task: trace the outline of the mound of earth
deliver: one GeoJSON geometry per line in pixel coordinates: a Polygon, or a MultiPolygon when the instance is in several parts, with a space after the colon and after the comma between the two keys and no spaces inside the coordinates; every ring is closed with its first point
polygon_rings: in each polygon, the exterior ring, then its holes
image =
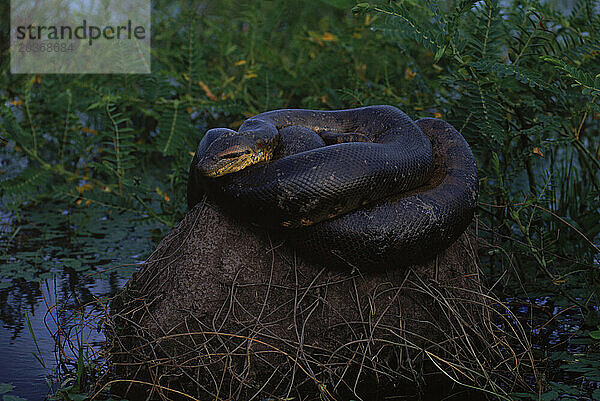
{"type": "Polygon", "coordinates": [[[441,371],[471,386],[479,384],[495,369],[500,351],[488,342],[494,330],[476,262],[473,236],[469,229],[449,248],[428,262],[406,268],[389,267],[376,272],[341,270],[304,262],[283,242],[258,229],[238,223],[215,206],[205,201],[197,205],[163,240],[152,255],[113,302],[107,328],[112,379],[117,380],[113,388],[127,398],[240,400],[289,399],[378,399],[398,393],[418,393],[425,390],[428,377],[441,371]]]}

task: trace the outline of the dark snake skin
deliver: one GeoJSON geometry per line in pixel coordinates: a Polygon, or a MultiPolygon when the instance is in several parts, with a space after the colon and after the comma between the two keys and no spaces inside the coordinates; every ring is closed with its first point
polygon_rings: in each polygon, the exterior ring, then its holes
{"type": "Polygon", "coordinates": [[[275,230],[294,244],[302,254],[319,262],[369,269],[406,265],[427,259],[452,244],[471,222],[476,204],[477,190],[477,171],[473,156],[463,137],[448,123],[435,119],[422,119],[414,122],[400,110],[391,106],[373,106],[339,111],[279,110],[263,113],[246,120],[238,130],[240,136],[280,139],[277,159],[217,178],[207,177],[200,173],[198,166],[210,139],[203,139],[192,162],[188,184],[188,207],[193,207],[206,194],[238,216],[275,230]],[[348,142],[325,146],[322,138],[336,137],[348,142]],[[364,136],[371,142],[362,142],[364,136]]]}

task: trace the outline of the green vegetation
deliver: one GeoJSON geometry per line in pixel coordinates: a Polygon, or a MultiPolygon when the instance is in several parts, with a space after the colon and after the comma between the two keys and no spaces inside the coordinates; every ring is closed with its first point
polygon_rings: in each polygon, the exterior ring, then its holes
{"type": "MultiPolygon", "coordinates": [[[[90,270],[94,259],[120,261],[119,257],[105,257],[110,241],[122,241],[123,223],[137,229],[152,228],[155,241],[184,215],[187,171],[196,145],[207,128],[221,126],[235,128],[250,115],[277,108],[341,109],[376,104],[394,104],[414,118],[435,117],[446,119],[462,132],[476,156],[480,173],[480,193],[477,224],[482,269],[495,292],[526,312],[520,314],[529,328],[539,359],[547,365],[542,399],[553,400],[562,395],[599,399],[600,339],[600,2],[579,0],[568,10],[554,8],[550,1],[415,1],[358,3],[348,0],[299,1],[158,1],[153,2],[152,74],[107,76],[10,75],[6,46],[1,48],[0,113],[1,159],[10,161],[0,166],[1,209],[14,218],[7,230],[0,230],[0,291],[11,291],[17,279],[40,281],[48,271],[46,254],[51,253],[53,262],[80,271],[90,270]],[[66,230],[78,253],[64,251],[66,230]],[[99,215],[114,225],[99,227],[99,215]],[[558,326],[560,338],[550,338],[558,326]]],[[[7,5],[0,5],[2,19],[8,18],[7,5]]],[[[140,252],[148,254],[152,247],[145,241],[140,252]]],[[[0,32],[0,44],[7,43],[7,31],[0,32]]],[[[73,386],[83,389],[79,373],[73,386]]],[[[537,394],[519,396],[538,400],[537,394]]]]}

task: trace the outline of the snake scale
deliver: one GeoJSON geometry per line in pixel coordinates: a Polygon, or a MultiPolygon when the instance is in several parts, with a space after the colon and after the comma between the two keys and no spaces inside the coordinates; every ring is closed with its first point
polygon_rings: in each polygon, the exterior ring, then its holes
{"type": "Polygon", "coordinates": [[[470,148],[458,131],[442,120],[427,118],[414,121],[396,107],[382,105],[335,111],[288,109],[266,112],[247,119],[237,132],[226,128],[209,129],[200,143],[191,164],[188,185],[188,205],[190,209],[206,195],[238,216],[265,227],[276,230],[292,242],[301,253],[320,262],[364,269],[375,269],[387,266],[402,266],[429,258],[452,244],[472,221],[477,199],[477,168],[470,148]]]}

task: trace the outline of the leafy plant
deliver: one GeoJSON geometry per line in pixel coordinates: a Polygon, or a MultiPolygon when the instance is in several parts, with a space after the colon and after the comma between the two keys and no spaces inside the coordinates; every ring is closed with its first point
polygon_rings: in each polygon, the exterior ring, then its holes
{"type": "MultiPolygon", "coordinates": [[[[263,2],[157,0],[153,2],[152,74],[115,76],[13,75],[8,72],[8,48],[1,46],[0,132],[3,160],[0,179],[0,203],[12,219],[9,230],[0,234],[2,288],[15,280],[16,271],[26,271],[28,283],[50,272],[39,248],[61,247],[64,232],[85,255],[53,255],[71,272],[86,267],[92,255],[123,239],[119,221],[127,217],[129,225],[152,227],[158,240],[164,229],[177,223],[184,214],[187,172],[194,150],[207,128],[218,126],[237,128],[246,117],[266,110],[289,107],[337,109],[384,103],[396,105],[413,117],[439,117],[451,122],[466,137],[477,159],[480,176],[478,220],[482,265],[495,291],[531,302],[550,295],[556,308],[581,310],[581,337],[596,336],[600,283],[600,96],[600,7],[596,0],[576,0],[570,10],[554,7],[562,2],[519,0],[378,1],[354,4],[344,0],[322,0],[315,5],[300,0],[263,2]],[[98,221],[111,218],[115,233],[98,221]],[[46,233],[42,245],[32,233],[46,233]],[[33,243],[38,250],[20,248],[23,243],[33,243]]],[[[567,390],[550,383],[547,397],[567,390]]],[[[8,41],[7,32],[1,31],[0,46],[8,41]]],[[[594,367],[588,359],[584,367],[594,367]]]]}
{"type": "MultiPolygon", "coordinates": [[[[532,270],[512,271],[524,278],[545,275],[551,278],[552,286],[565,287],[577,277],[595,282],[600,227],[597,221],[598,203],[577,201],[597,196],[600,182],[598,144],[598,96],[600,43],[597,34],[598,8],[594,1],[579,1],[568,18],[547,4],[535,1],[516,1],[503,5],[498,0],[481,1],[427,2],[423,5],[408,1],[383,5],[362,3],[353,9],[364,14],[373,13],[383,18],[373,28],[384,33],[387,39],[418,60],[423,70],[430,63],[437,74],[437,79],[427,81],[429,88],[423,92],[429,104],[460,130],[474,149],[481,175],[480,220],[487,232],[485,237],[492,249],[490,263],[502,266],[508,263],[521,269],[531,266],[532,270]],[[567,262],[572,258],[578,261],[577,269],[567,262]]],[[[597,297],[597,287],[591,285],[580,306],[588,309],[597,297]]]]}

